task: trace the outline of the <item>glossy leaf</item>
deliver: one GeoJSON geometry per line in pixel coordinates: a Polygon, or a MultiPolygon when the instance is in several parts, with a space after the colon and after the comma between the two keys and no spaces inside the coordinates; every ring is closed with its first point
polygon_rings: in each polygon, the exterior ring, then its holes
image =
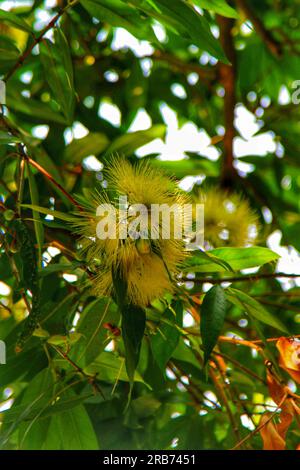
{"type": "Polygon", "coordinates": [[[204,363],[206,364],[217,342],[219,336],[223,327],[226,313],[226,296],[223,288],[219,286],[214,286],[206,293],[201,308],[201,312],[200,329],[203,347],[204,349],[204,363]]]}

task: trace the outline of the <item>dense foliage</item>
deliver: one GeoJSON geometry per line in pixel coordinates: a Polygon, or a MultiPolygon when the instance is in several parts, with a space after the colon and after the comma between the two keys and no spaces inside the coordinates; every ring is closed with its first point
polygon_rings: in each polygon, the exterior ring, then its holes
{"type": "Polygon", "coordinates": [[[1,95],[0,137],[0,340],[6,344],[6,364],[0,364],[0,446],[5,449],[296,449],[300,442],[298,396],[300,376],[299,354],[300,292],[297,282],[300,219],[299,212],[299,110],[297,86],[300,50],[299,3],[291,0],[133,0],[0,1],[0,72],[7,91],[1,95]],[[183,263],[175,290],[166,294],[143,306],[124,302],[126,286],[118,275],[112,275],[113,294],[100,295],[90,288],[101,265],[93,264],[80,249],[80,237],[71,222],[90,201],[92,190],[105,191],[107,184],[105,167],[117,155],[134,164],[140,157],[172,177],[196,200],[207,195],[207,233],[204,250],[196,249],[183,263]],[[282,236],[278,252],[287,258],[293,252],[294,265],[286,265],[269,246],[275,236],[282,236]],[[255,233],[248,240],[250,227],[255,233]]]}

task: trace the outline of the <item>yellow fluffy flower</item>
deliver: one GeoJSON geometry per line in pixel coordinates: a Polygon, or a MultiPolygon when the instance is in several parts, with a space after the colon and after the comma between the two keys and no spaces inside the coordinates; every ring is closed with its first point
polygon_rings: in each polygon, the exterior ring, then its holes
{"type": "Polygon", "coordinates": [[[213,187],[206,190],[196,198],[198,202],[204,203],[204,239],[211,247],[232,246],[239,247],[248,246],[254,243],[257,236],[258,226],[258,217],[252,209],[248,201],[240,195],[236,193],[231,193],[218,188],[213,187]]]}
{"type": "Polygon", "coordinates": [[[177,274],[180,265],[186,257],[186,253],[183,240],[174,238],[173,225],[174,219],[170,219],[171,223],[169,239],[163,239],[162,234],[161,218],[155,232],[158,236],[151,238],[150,228],[146,238],[140,237],[135,239],[128,235],[123,240],[120,236],[123,228],[122,224],[121,213],[124,208],[119,206],[119,198],[126,196],[127,200],[127,213],[129,222],[134,220],[134,216],[130,215],[130,209],[133,204],[143,204],[146,209],[147,220],[151,221],[152,211],[152,204],[165,204],[170,207],[176,204],[177,211],[183,212],[183,205],[189,202],[188,196],[181,192],[174,181],[147,163],[141,162],[133,166],[127,160],[114,158],[105,171],[105,176],[108,183],[108,193],[93,192],[82,213],[78,214],[75,228],[81,235],[81,244],[88,262],[92,265],[96,274],[93,280],[93,290],[96,295],[113,295],[113,272],[118,271],[126,283],[127,287],[127,302],[146,307],[151,301],[162,296],[167,292],[174,292],[174,283],[171,279],[177,274]],[[99,222],[113,222],[116,214],[116,237],[103,239],[96,235],[99,222]],[[104,204],[112,204],[115,210],[114,215],[107,212],[104,219],[103,213],[97,216],[97,207],[104,204]]]}

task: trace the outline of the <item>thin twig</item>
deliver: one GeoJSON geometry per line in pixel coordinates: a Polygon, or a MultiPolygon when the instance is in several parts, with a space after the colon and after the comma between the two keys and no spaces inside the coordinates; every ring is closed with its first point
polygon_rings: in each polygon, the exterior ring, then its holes
{"type": "Polygon", "coordinates": [[[300,274],[275,273],[261,273],[263,274],[239,276],[225,277],[216,279],[208,277],[202,278],[191,279],[187,278],[180,279],[181,281],[186,282],[193,282],[196,284],[210,283],[213,284],[220,284],[224,282],[237,282],[252,281],[250,282],[258,281],[262,279],[281,278],[300,278],[300,274]]]}
{"type": "Polygon", "coordinates": [[[93,386],[94,391],[100,393],[103,398],[105,399],[105,397],[101,389],[97,383],[96,382],[96,378],[85,373],[83,369],[79,366],[71,359],[69,357],[63,350],[58,347],[51,344],[52,348],[64,359],[75,369],[78,374],[86,378],[88,382],[93,386]]]}
{"type": "Polygon", "coordinates": [[[209,68],[205,68],[196,63],[191,62],[187,62],[173,55],[166,52],[157,49],[154,53],[146,57],[152,60],[160,61],[168,63],[172,67],[181,72],[196,72],[202,80],[214,80],[216,77],[216,71],[213,67],[209,68]]]}
{"type": "Polygon", "coordinates": [[[215,373],[212,368],[209,368],[209,374],[216,388],[216,389],[219,393],[220,397],[223,402],[225,407],[234,432],[234,433],[239,441],[240,438],[239,431],[239,427],[234,415],[233,414],[229,403],[225,392],[223,384],[220,383],[215,373]]]}
{"type": "Polygon", "coordinates": [[[70,202],[74,205],[81,211],[83,210],[79,203],[55,180],[51,174],[35,161],[29,157],[27,155],[27,160],[29,164],[35,168],[41,173],[50,181],[68,198],[70,202]]]}
{"type": "Polygon", "coordinates": [[[251,376],[265,385],[266,385],[266,381],[262,378],[256,374],[251,370],[241,364],[241,363],[230,356],[222,352],[217,351],[212,353],[213,355],[222,357],[233,364],[248,375],[250,375],[251,376]]]}
{"type": "Polygon", "coordinates": [[[220,81],[225,90],[224,103],[224,122],[225,132],[223,141],[224,153],[222,164],[221,184],[225,187],[230,187],[236,173],[235,169],[233,165],[234,161],[233,142],[235,135],[234,120],[234,116],[236,101],[236,53],[232,34],[232,30],[235,24],[235,20],[218,15],[217,17],[220,30],[220,41],[227,57],[230,62],[230,65],[222,63],[219,64],[220,77],[220,81]]]}
{"type": "Polygon", "coordinates": [[[260,425],[249,434],[243,439],[234,446],[231,450],[235,450],[242,446],[244,443],[256,434],[268,424],[273,418],[277,413],[281,406],[283,404],[287,397],[287,394],[285,394],[280,402],[274,412],[272,412],[268,419],[262,424],[260,425]]]}

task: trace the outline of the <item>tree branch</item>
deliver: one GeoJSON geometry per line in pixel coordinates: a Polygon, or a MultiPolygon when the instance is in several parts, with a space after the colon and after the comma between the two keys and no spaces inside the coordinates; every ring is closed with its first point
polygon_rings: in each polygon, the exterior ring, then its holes
{"type": "Polygon", "coordinates": [[[27,161],[30,165],[34,167],[41,173],[59,189],[69,200],[72,204],[76,206],[79,211],[83,210],[79,203],[55,180],[50,173],[49,173],[40,165],[35,161],[28,156],[26,157],[27,161]]]}
{"type": "Polygon", "coordinates": [[[196,72],[201,79],[210,81],[216,79],[216,71],[213,67],[209,68],[205,68],[200,65],[196,63],[191,62],[187,62],[174,55],[164,52],[160,50],[156,50],[152,55],[146,56],[150,59],[154,60],[168,63],[172,67],[177,70],[181,72],[196,72]]]}
{"type": "Polygon", "coordinates": [[[46,33],[55,26],[56,23],[59,19],[68,9],[76,4],[80,0],[70,0],[65,7],[61,8],[48,24],[41,32],[37,37],[34,36],[32,44],[27,48],[9,72],[5,75],[4,81],[7,82],[15,73],[24,62],[30,55],[35,46],[40,43],[46,33]]]}
{"type": "Polygon", "coordinates": [[[236,174],[233,164],[234,160],[233,147],[233,140],[235,135],[234,122],[234,114],[236,102],[235,84],[236,78],[236,54],[232,34],[232,29],[234,25],[234,20],[220,16],[217,16],[217,18],[220,30],[220,37],[221,43],[227,57],[232,65],[220,63],[219,69],[220,73],[220,81],[225,90],[224,103],[224,119],[225,133],[223,141],[224,149],[224,153],[221,180],[221,185],[226,188],[232,186],[232,182],[236,174]]]}
{"type": "Polygon", "coordinates": [[[219,284],[225,282],[232,282],[249,281],[253,282],[254,281],[258,281],[262,279],[279,278],[300,278],[300,274],[275,273],[262,273],[262,274],[242,276],[227,277],[215,279],[207,277],[194,279],[186,278],[181,279],[181,281],[188,282],[193,282],[196,284],[208,283],[215,284],[219,284]]]}

